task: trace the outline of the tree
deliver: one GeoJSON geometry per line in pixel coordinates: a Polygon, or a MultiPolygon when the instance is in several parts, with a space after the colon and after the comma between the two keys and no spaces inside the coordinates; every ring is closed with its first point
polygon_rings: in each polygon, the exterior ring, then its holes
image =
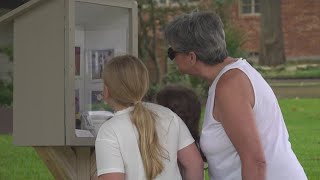
{"type": "Polygon", "coordinates": [[[231,4],[233,0],[205,0],[195,4],[188,4],[188,1],[183,0],[173,1],[167,2],[165,6],[163,4],[159,6],[158,1],[150,0],[137,0],[139,9],[138,13],[139,21],[139,31],[138,36],[139,49],[138,47],[139,58],[143,60],[146,64],[150,71],[150,76],[152,84],[161,84],[167,70],[165,66],[167,57],[165,56],[166,52],[167,46],[163,37],[163,30],[169,21],[173,19],[176,16],[183,13],[188,13],[195,10],[199,10],[214,11],[218,13],[222,17],[223,21],[227,19],[227,14],[224,10],[231,4]]]}
{"type": "Polygon", "coordinates": [[[172,5],[164,6],[159,6],[158,2],[151,0],[137,0],[139,9],[138,14],[139,19],[138,48],[139,58],[145,62],[147,66],[150,71],[150,75],[151,83],[157,85],[161,85],[164,74],[167,68],[162,65],[166,64],[166,55],[164,58],[164,54],[166,54],[166,47],[165,42],[163,36],[163,30],[168,22],[169,16],[174,16],[181,13],[190,11],[195,7],[189,7],[185,4],[181,4],[181,2],[179,6],[170,6],[172,5]]]}
{"type": "Polygon", "coordinates": [[[285,62],[284,40],[282,31],[281,12],[281,1],[277,0],[260,0],[261,13],[260,18],[261,26],[260,41],[260,45],[259,64],[262,65],[275,66],[286,63],[285,62]]]}

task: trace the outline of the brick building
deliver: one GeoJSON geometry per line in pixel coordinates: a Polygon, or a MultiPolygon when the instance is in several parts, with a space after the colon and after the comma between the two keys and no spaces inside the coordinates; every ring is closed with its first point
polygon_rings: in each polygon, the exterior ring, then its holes
{"type": "MultiPolygon", "coordinates": [[[[284,35],[285,52],[287,60],[315,60],[320,61],[320,0],[281,0],[281,8],[282,28],[284,35]]],[[[233,24],[239,27],[245,36],[245,42],[242,48],[245,50],[257,58],[251,58],[249,59],[252,60],[258,58],[260,42],[260,0],[233,0],[233,1],[227,12],[231,12],[229,16],[233,24]]],[[[163,54],[167,46],[163,38],[162,29],[164,28],[157,28],[157,56],[160,62],[160,76],[163,76],[166,72],[166,54],[163,54]]],[[[161,7],[166,6],[177,6],[177,0],[157,0],[161,7]]],[[[150,72],[151,79],[156,79],[155,71],[157,71],[151,61],[147,61],[150,72]]],[[[211,0],[184,0],[190,2],[193,7],[196,2],[205,3],[210,3],[211,0]]],[[[172,20],[174,15],[168,14],[168,21],[172,20]]]]}
{"type": "MultiPolygon", "coordinates": [[[[285,48],[286,56],[288,60],[320,60],[320,0],[281,0],[282,22],[282,29],[284,34],[285,48]]],[[[259,0],[234,0],[230,10],[231,21],[240,27],[245,34],[246,38],[244,49],[253,54],[257,55],[259,51],[260,16],[259,14],[260,8],[259,0]]],[[[162,75],[166,70],[166,61],[163,61],[167,55],[162,54],[166,45],[160,32],[157,42],[158,42],[157,48],[161,66],[160,70],[162,75]]],[[[0,12],[4,13],[5,8],[11,9],[29,0],[4,0],[0,5],[0,12]]],[[[11,69],[11,64],[0,52],[0,61],[1,65],[0,72],[0,77],[4,78],[6,76],[8,69],[11,69]]],[[[175,3],[179,0],[155,0],[159,3],[165,6],[171,3],[175,3]]],[[[184,0],[184,2],[191,1],[194,6],[194,2],[204,2],[209,0],[184,0]]],[[[8,42],[8,40],[1,39],[1,44],[3,47],[3,43],[8,42]]],[[[7,33],[9,38],[11,33],[1,31],[0,33],[7,33]]]]}
{"type": "MultiPolygon", "coordinates": [[[[288,60],[320,60],[320,0],[281,0],[281,8],[282,28],[284,35],[285,53],[288,60]]],[[[247,37],[244,47],[247,51],[255,54],[259,53],[260,18],[259,11],[260,9],[259,0],[236,0],[231,8],[231,20],[241,28],[247,37]]]]}

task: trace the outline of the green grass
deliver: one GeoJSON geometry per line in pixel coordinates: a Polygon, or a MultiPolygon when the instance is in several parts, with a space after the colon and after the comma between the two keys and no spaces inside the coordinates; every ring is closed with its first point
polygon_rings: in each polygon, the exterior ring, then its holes
{"type": "Polygon", "coordinates": [[[289,100],[281,100],[279,101],[286,123],[289,133],[289,138],[293,149],[295,153],[303,167],[307,175],[309,180],[320,180],[320,99],[291,99],[289,100]]]}
{"type": "MultiPolygon", "coordinates": [[[[319,111],[320,103],[320,99],[282,99],[279,100],[289,133],[292,146],[307,175],[309,180],[320,180],[320,109],[319,111]]],[[[2,135],[0,138],[0,180],[4,179],[7,180],[18,180],[26,179],[39,180],[54,179],[43,162],[37,155],[33,148],[29,147],[15,147],[12,143],[12,137],[7,135],[2,135]]]]}
{"type": "Polygon", "coordinates": [[[54,179],[50,173],[45,165],[32,147],[15,147],[12,143],[12,136],[6,135],[1,135],[0,138],[0,180],[50,180],[54,179]]]}
{"type": "Polygon", "coordinates": [[[281,78],[282,79],[297,79],[316,78],[320,78],[320,64],[316,63],[312,64],[294,64],[286,63],[286,64],[278,66],[279,67],[271,67],[255,65],[254,66],[262,75],[264,78],[269,79],[277,79],[281,78]]]}
{"type": "Polygon", "coordinates": [[[286,79],[299,78],[305,79],[306,78],[320,78],[320,69],[311,69],[309,70],[304,70],[288,71],[282,70],[284,71],[276,71],[262,72],[262,74],[265,78],[269,79],[280,78],[286,79]]]}

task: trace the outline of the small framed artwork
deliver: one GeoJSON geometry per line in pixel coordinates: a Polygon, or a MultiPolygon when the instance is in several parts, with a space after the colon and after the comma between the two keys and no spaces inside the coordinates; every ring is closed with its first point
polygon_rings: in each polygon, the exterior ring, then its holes
{"type": "Polygon", "coordinates": [[[88,64],[89,62],[89,66],[91,73],[91,79],[94,80],[101,80],[104,67],[104,64],[113,57],[114,57],[114,49],[107,49],[103,50],[90,50],[88,64]]]}
{"type": "Polygon", "coordinates": [[[80,76],[80,54],[81,50],[80,47],[75,47],[75,76],[80,76]]]}

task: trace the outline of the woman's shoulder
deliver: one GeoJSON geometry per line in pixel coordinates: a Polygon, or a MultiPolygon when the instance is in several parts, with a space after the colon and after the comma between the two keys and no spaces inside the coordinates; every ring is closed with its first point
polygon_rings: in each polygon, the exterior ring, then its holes
{"type": "Polygon", "coordinates": [[[145,106],[155,114],[156,114],[156,115],[159,119],[163,119],[170,120],[174,119],[175,115],[175,113],[171,110],[168,108],[158,104],[150,103],[145,103],[145,106]]]}
{"type": "Polygon", "coordinates": [[[130,118],[129,114],[125,113],[117,115],[116,115],[111,118],[103,123],[100,128],[101,129],[105,129],[109,130],[114,129],[112,130],[116,129],[120,129],[130,124],[130,118]]]}
{"type": "Polygon", "coordinates": [[[145,107],[146,107],[150,110],[157,114],[166,113],[172,114],[171,113],[173,112],[168,108],[158,104],[148,102],[144,102],[145,107]]]}

